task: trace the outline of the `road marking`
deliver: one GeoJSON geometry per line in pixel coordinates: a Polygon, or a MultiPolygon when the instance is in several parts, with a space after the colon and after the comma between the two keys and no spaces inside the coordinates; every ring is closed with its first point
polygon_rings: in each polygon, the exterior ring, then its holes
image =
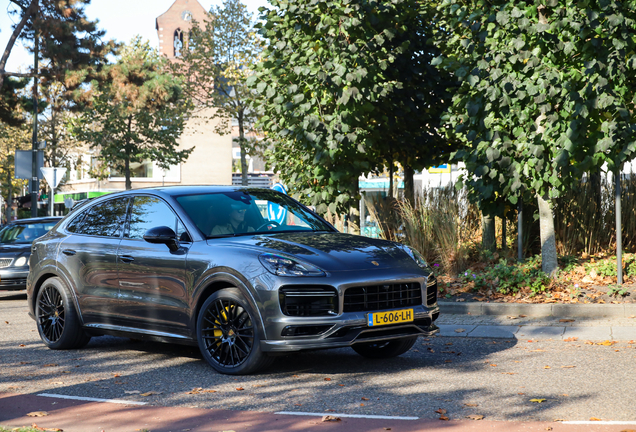
{"type": "Polygon", "coordinates": [[[636,425],[636,421],[561,421],[563,422],[558,422],[563,424],[584,425],[590,425],[594,424],[603,425],[636,425]]]}
{"type": "Polygon", "coordinates": [[[44,394],[38,394],[37,396],[66,399],[96,402],[113,403],[132,405],[146,405],[146,402],[140,402],[124,400],[110,399],[104,399],[87,397],[69,396],[68,395],[52,394],[42,393],[44,394]]]}
{"type": "Polygon", "coordinates": [[[342,414],[336,413],[316,413],[294,412],[284,412],[276,412],[273,414],[282,415],[287,415],[310,416],[315,416],[322,417],[328,415],[337,417],[356,418],[376,419],[391,420],[419,420],[419,417],[409,417],[391,416],[369,415],[342,414]]]}

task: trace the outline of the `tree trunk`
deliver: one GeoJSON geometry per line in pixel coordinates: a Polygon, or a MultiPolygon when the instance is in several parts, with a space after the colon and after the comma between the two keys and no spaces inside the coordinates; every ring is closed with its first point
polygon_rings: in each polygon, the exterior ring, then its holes
{"type": "Polygon", "coordinates": [[[124,163],[125,163],[124,171],[125,179],[125,186],[126,190],[132,189],[131,177],[130,172],[130,148],[129,148],[131,128],[132,116],[129,116],[128,121],[128,135],[126,139],[125,153],[126,155],[124,163]]]}
{"type": "Polygon", "coordinates": [[[410,203],[411,207],[415,208],[415,202],[414,179],[414,170],[412,167],[404,165],[404,191],[405,199],[410,203]]]}
{"type": "Polygon", "coordinates": [[[494,217],[482,213],[482,246],[483,250],[494,252],[496,247],[495,228],[495,221],[494,217]]]}
{"type": "Polygon", "coordinates": [[[389,199],[394,197],[393,192],[393,183],[394,169],[394,165],[392,160],[390,161],[389,172],[389,190],[388,195],[389,199]]]}
{"type": "Polygon", "coordinates": [[[542,270],[552,278],[556,277],[558,266],[553,215],[548,196],[542,197],[538,195],[537,196],[539,210],[540,222],[541,254],[542,252],[542,270]]]}
{"type": "Polygon", "coordinates": [[[12,173],[10,169],[8,169],[7,172],[7,176],[8,194],[6,218],[7,223],[12,221],[13,213],[13,208],[12,206],[13,202],[12,179],[12,173]]]}
{"type": "Polygon", "coordinates": [[[241,155],[241,168],[242,180],[241,184],[244,186],[248,186],[248,167],[246,155],[245,135],[244,128],[244,119],[243,112],[239,110],[237,120],[238,118],[239,136],[239,144],[241,155]]]}

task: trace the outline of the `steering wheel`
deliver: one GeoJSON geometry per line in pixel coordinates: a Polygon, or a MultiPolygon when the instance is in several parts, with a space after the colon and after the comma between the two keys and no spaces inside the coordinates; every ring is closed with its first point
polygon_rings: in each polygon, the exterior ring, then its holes
{"type": "Polygon", "coordinates": [[[263,229],[268,226],[272,225],[275,227],[277,227],[281,225],[277,222],[273,221],[267,221],[259,227],[258,227],[256,231],[259,231],[263,229]]]}

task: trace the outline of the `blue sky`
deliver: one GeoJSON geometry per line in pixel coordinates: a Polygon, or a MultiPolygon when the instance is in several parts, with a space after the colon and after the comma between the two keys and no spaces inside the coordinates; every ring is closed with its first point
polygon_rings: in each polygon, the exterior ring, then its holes
{"type": "MultiPolygon", "coordinates": [[[[138,34],[150,41],[153,46],[158,46],[158,39],[155,27],[155,19],[169,9],[174,0],[92,0],[91,4],[86,8],[86,16],[91,19],[99,19],[99,27],[106,30],[106,39],[115,39],[121,42],[126,42],[138,34]]],[[[12,33],[12,24],[17,21],[16,16],[10,17],[8,11],[13,8],[8,0],[0,0],[0,57],[12,33]]],[[[27,65],[33,64],[33,57],[17,42],[12,51],[5,70],[10,71],[26,70],[27,65]]],[[[242,0],[247,6],[249,11],[256,17],[260,6],[268,6],[267,0],[242,0]]],[[[200,4],[208,11],[212,5],[221,5],[223,0],[199,0],[200,4]]]]}

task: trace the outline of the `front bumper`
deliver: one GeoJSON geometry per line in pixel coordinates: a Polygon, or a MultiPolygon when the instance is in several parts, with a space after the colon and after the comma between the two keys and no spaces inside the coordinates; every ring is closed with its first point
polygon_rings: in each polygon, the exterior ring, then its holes
{"type": "Polygon", "coordinates": [[[358,343],[375,342],[420,336],[432,336],[440,331],[434,323],[439,314],[439,308],[436,304],[433,308],[420,306],[414,308],[414,322],[374,327],[368,327],[366,313],[345,314],[332,320],[287,320],[286,325],[310,328],[324,328],[325,330],[316,335],[283,337],[278,340],[265,340],[260,342],[260,347],[263,352],[290,352],[311,349],[321,349],[347,347],[358,343]]]}
{"type": "Polygon", "coordinates": [[[26,289],[26,285],[27,279],[29,273],[29,269],[28,265],[23,267],[15,268],[4,268],[0,270],[0,290],[22,290],[26,289]]]}

